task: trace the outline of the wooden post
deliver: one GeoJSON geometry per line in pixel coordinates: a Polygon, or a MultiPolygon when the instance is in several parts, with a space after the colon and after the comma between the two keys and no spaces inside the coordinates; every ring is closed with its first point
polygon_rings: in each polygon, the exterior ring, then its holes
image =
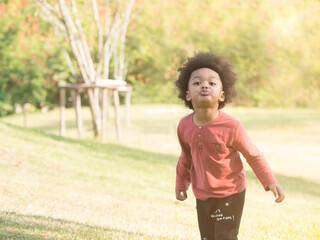
{"type": "Polygon", "coordinates": [[[108,96],[108,89],[104,88],[102,90],[102,104],[101,109],[102,107],[102,112],[101,117],[102,115],[101,122],[101,138],[103,142],[105,140],[106,128],[107,114],[108,96]]]}
{"type": "Polygon", "coordinates": [[[125,126],[128,127],[130,123],[130,107],[131,101],[130,103],[131,95],[131,89],[132,91],[131,87],[128,86],[127,88],[125,100],[125,109],[126,107],[125,114],[125,126]]]}
{"type": "MultiPolygon", "coordinates": [[[[96,100],[101,100],[101,107],[98,102],[99,117],[95,120],[100,124],[99,134],[101,134],[101,139],[104,141],[106,137],[106,125],[108,114],[108,108],[112,106],[110,106],[110,102],[112,102],[111,95],[112,94],[115,112],[115,124],[117,137],[120,142],[122,139],[122,131],[120,117],[120,108],[119,91],[126,91],[126,125],[130,124],[129,123],[130,115],[129,109],[130,111],[131,87],[129,86],[116,86],[88,84],[66,84],[68,85],[59,86],[60,102],[60,111],[61,115],[60,120],[60,135],[63,136],[65,135],[66,127],[66,119],[65,115],[66,101],[66,93],[67,89],[70,89],[73,102],[76,114],[76,121],[78,133],[78,137],[81,138],[83,134],[82,109],[81,111],[81,97],[80,93],[82,89],[93,92],[102,90],[101,99],[96,100]]],[[[96,99],[91,99],[95,101],[96,99]]]]}
{"type": "Polygon", "coordinates": [[[28,103],[24,103],[26,104],[23,104],[23,109],[22,107],[23,110],[24,122],[24,126],[26,129],[27,125],[27,113],[29,108],[29,104],[28,103]]]}
{"type": "Polygon", "coordinates": [[[66,123],[65,122],[65,113],[66,97],[66,92],[65,88],[60,87],[59,93],[60,97],[60,136],[65,136],[66,123]]]}
{"type": "Polygon", "coordinates": [[[114,89],[116,90],[113,90],[113,96],[115,111],[115,120],[117,136],[119,141],[123,140],[122,139],[121,127],[120,118],[120,114],[119,109],[120,107],[118,90],[114,89]]]}
{"type": "Polygon", "coordinates": [[[81,138],[82,136],[83,131],[82,130],[82,122],[81,105],[81,97],[79,89],[76,89],[75,92],[74,100],[75,100],[74,104],[76,112],[77,127],[78,131],[78,137],[81,138]]]}
{"type": "Polygon", "coordinates": [[[106,94],[107,99],[106,112],[106,120],[110,119],[109,118],[111,105],[112,103],[112,98],[111,100],[112,95],[111,97],[112,92],[112,90],[110,94],[110,91],[107,91],[107,96],[106,94]]]}

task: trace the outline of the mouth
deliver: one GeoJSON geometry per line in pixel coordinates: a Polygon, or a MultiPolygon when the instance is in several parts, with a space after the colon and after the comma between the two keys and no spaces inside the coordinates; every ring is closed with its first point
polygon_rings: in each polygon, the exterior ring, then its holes
{"type": "Polygon", "coordinates": [[[206,90],[201,90],[200,93],[201,96],[206,96],[210,95],[210,91],[206,90]]]}

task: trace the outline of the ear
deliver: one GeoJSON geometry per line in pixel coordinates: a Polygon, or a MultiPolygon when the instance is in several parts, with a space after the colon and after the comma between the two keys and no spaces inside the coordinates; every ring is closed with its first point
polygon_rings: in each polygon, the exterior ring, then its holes
{"type": "Polygon", "coordinates": [[[187,101],[191,101],[191,97],[190,96],[189,91],[186,91],[186,99],[187,101]]]}
{"type": "Polygon", "coordinates": [[[225,95],[224,91],[221,91],[221,92],[220,96],[218,100],[220,101],[218,102],[223,102],[225,99],[225,95]]]}

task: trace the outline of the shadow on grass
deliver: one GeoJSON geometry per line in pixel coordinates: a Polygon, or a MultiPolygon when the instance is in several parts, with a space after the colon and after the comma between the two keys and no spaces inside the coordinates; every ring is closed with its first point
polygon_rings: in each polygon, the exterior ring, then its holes
{"type": "MultiPolygon", "coordinates": [[[[299,193],[312,195],[313,196],[320,197],[320,184],[310,179],[307,179],[299,177],[288,176],[280,174],[275,174],[278,181],[283,188],[285,192],[299,193]]],[[[252,171],[246,171],[246,173],[248,181],[257,181],[257,179],[255,175],[252,171]]]]}
{"type": "MultiPolygon", "coordinates": [[[[115,156],[118,158],[129,158],[135,161],[149,162],[147,164],[166,164],[175,165],[178,159],[176,155],[159,153],[155,152],[147,151],[141,149],[128,147],[120,144],[107,143],[103,143],[97,140],[84,140],[65,137],[45,132],[41,130],[32,128],[27,128],[19,126],[14,125],[6,122],[0,122],[3,124],[14,129],[25,132],[39,135],[53,140],[75,145],[79,145],[88,149],[92,152],[105,154],[106,156],[110,155],[115,156]]],[[[30,136],[27,140],[36,144],[42,144],[35,138],[30,136]]],[[[111,159],[106,157],[105,159],[111,159]]]]}
{"type": "MultiPolygon", "coordinates": [[[[30,128],[39,130],[49,132],[51,132],[59,130],[60,127],[58,122],[56,120],[52,120],[50,121],[46,121],[46,124],[41,125],[36,128],[34,127],[30,127],[30,128]]],[[[75,132],[77,128],[76,121],[74,120],[66,120],[65,125],[66,123],[66,129],[75,129],[75,132]]],[[[91,121],[87,120],[83,120],[82,123],[84,127],[89,126],[91,126],[91,121]]]]}
{"type": "Polygon", "coordinates": [[[139,233],[130,232],[122,230],[105,227],[93,226],[86,224],[49,217],[45,217],[36,215],[26,215],[13,212],[0,212],[0,239],[17,239],[36,240],[79,239],[101,239],[105,240],[110,239],[155,239],[165,239],[161,237],[149,236],[139,233]]]}
{"type": "MultiPolygon", "coordinates": [[[[83,140],[68,138],[59,136],[34,129],[30,129],[18,126],[13,125],[8,123],[3,123],[11,128],[40,135],[41,136],[49,138],[53,140],[65,142],[69,144],[73,144],[82,146],[87,148],[93,152],[98,152],[104,154],[109,161],[116,156],[118,158],[130,158],[130,160],[144,162],[147,164],[165,164],[175,166],[178,159],[178,156],[171,154],[166,154],[154,152],[146,151],[140,149],[136,149],[125,146],[118,144],[103,143],[95,141],[83,140]]],[[[320,197],[320,184],[312,179],[290,176],[285,175],[281,174],[275,174],[278,180],[286,192],[300,193],[307,194],[315,196],[320,197]]],[[[256,181],[256,177],[252,171],[247,171],[247,177],[249,181],[256,181]]],[[[33,141],[38,143],[35,138],[30,138],[29,141],[33,141]]]]}
{"type": "Polygon", "coordinates": [[[232,109],[235,111],[231,114],[243,122],[241,123],[249,129],[251,128],[260,129],[265,129],[275,127],[285,127],[287,126],[311,124],[313,123],[318,124],[320,119],[320,112],[316,110],[316,111],[308,109],[262,109],[264,108],[258,109],[247,109],[232,109]]]}

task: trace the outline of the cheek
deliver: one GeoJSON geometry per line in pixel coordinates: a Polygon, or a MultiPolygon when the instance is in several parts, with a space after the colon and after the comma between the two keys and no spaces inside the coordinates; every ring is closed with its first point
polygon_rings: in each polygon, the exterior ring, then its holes
{"type": "Polygon", "coordinates": [[[218,93],[223,92],[223,88],[224,87],[220,86],[216,88],[215,91],[216,92],[218,93]]]}

